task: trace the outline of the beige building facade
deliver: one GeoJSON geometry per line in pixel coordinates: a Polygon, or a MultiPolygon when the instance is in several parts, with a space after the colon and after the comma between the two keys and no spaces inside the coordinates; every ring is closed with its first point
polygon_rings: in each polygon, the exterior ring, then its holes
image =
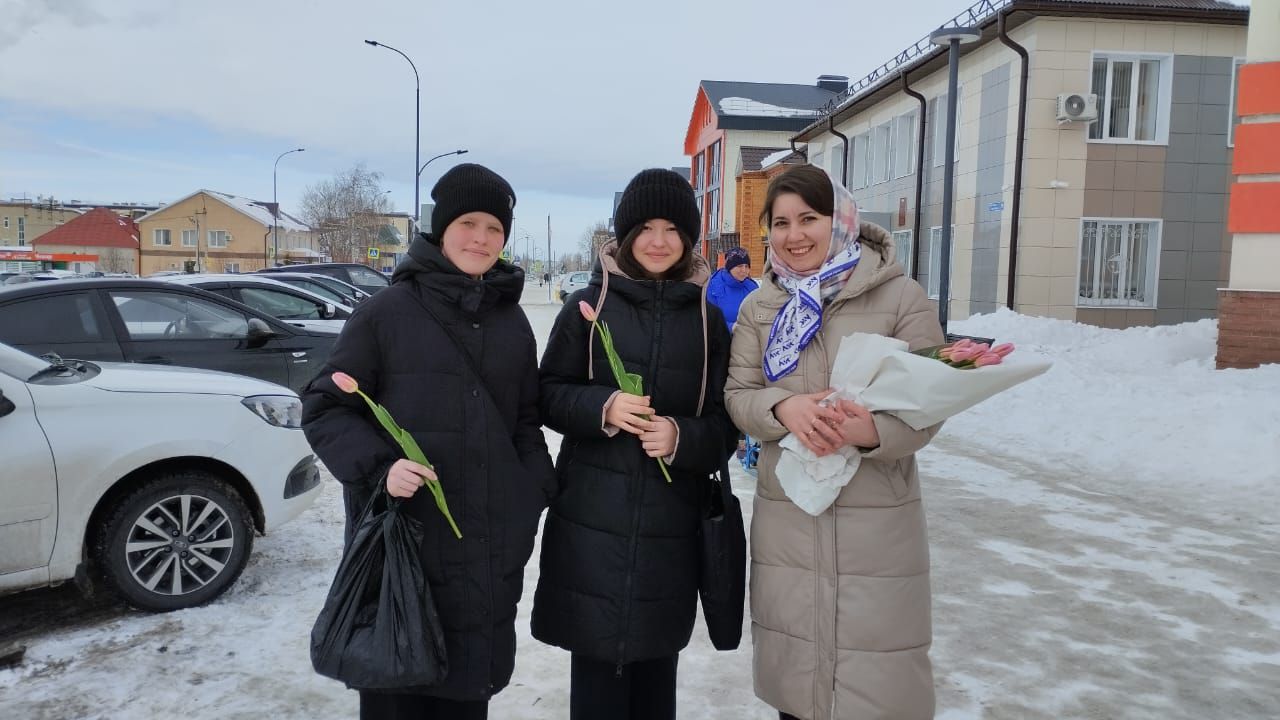
{"type": "Polygon", "coordinates": [[[9,200],[0,203],[0,247],[31,247],[35,239],[55,228],[79,216],[80,212],[74,209],[66,208],[55,202],[47,201],[9,200]]]}
{"type": "MultiPolygon", "coordinates": [[[[1042,3],[1022,13],[1018,0],[1003,5],[1007,38],[1027,52],[1027,99],[1020,114],[1021,58],[998,37],[1002,18],[994,12],[982,23],[983,39],[967,48],[960,62],[950,316],[957,319],[1007,306],[1021,312],[1114,327],[1174,323],[1216,316],[1217,294],[1230,266],[1230,238],[1226,229],[1235,78],[1246,44],[1248,9],[1208,6],[1193,10],[1176,1],[1149,0],[1105,16],[1080,14],[1068,5],[1048,16],[1042,3]],[[1097,121],[1063,119],[1059,97],[1097,95],[1097,121]]],[[[809,159],[846,180],[866,218],[885,226],[905,249],[904,265],[936,298],[939,291],[947,78],[946,57],[927,54],[879,87],[873,84],[795,138],[808,142],[809,159]],[[848,143],[824,126],[831,117],[848,143]]]]}
{"type": "Polygon", "coordinates": [[[200,190],[137,219],[141,251],[140,274],[144,276],[164,271],[184,271],[190,262],[196,272],[250,272],[270,265],[278,250],[280,257],[304,256],[313,262],[319,255],[309,227],[282,212],[279,217],[278,236],[273,236],[274,219],[270,204],[209,190],[200,190]]]}

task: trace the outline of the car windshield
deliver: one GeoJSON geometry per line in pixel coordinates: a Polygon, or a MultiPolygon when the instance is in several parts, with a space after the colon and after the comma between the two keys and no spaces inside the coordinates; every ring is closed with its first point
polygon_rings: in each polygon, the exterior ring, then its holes
{"type": "Polygon", "coordinates": [[[6,344],[0,343],[0,372],[24,381],[50,365],[48,361],[12,347],[6,344]]]}

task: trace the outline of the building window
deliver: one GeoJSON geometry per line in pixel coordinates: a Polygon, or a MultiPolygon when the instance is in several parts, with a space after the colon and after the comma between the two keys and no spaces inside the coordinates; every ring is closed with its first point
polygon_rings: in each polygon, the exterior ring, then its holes
{"type": "Polygon", "coordinates": [[[892,238],[894,242],[896,258],[903,268],[905,273],[908,277],[912,277],[912,261],[913,257],[912,244],[913,230],[900,230],[892,233],[892,238]]]}
{"type": "Polygon", "coordinates": [[[871,161],[872,166],[870,184],[878,184],[889,180],[889,168],[892,149],[891,134],[891,124],[885,123],[872,129],[871,141],[873,146],[871,161]]]}
{"type": "Polygon", "coordinates": [[[706,186],[704,175],[705,169],[705,153],[698,153],[694,158],[693,176],[694,182],[694,188],[697,193],[702,193],[706,186]]]}
{"type": "Polygon", "coordinates": [[[209,248],[223,248],[227,247],[229,238],[227,231],[217,230],[210,230],[207,234],[207,243],[209,248]]]}
{"type": "MultiPolygon", "coordinates": [[[[935,121],[933,125],[933,167],[940,167],[944,165],[946,149],[946,142],[945,121],[948,110],[948,95],[942,95],[937,98],[935,113],[935,121]]],[[[958,86],[955,131],[957,146],[958,147],[963,106],[963,94],[958,86]]],[[[958,163],[958,152],[955,159],[958,163]]]]}
{"type": "Polygon", "coordinates": [[[236,263],[224,263],[224,273],[240,273],[240,265],[237,261],[236,263]]]}
{"type": "Polygon", "coordinates": [[[709,187],[717,187],[720,185],[722,173],[721,150],[721,141],[716,141],[711,147],[711,173],[709,187]]]}
{"type": "Polygon", "coordinates": [[[169,229],[153,229],[153,244],[157,246],[171,246],[171,235],[169,229]]]}
{"type": "Polygon", "coordinates": [[[845,158],[845,152],[843,143],[838,143],[832,148],[831,155],[831,165],[830,172],[831,176],[837,178],[840,184],[847,187],[847,179],[844,172],[845,158]]]}
{"type": "Polygon", "coordinates": [[[1092,69],[1092,92],[1098,96],[1098,119],[1089,126],[1089,139],[1097,141],[1163,143],[1167,141],[1172,79],[1172,62],[1169,56],[1094,55],[1092,69]]]}
{"type": "Polygon", "coordinates": [[[6,229],[10,227],[10,220],[8,216],[4,216],[3,219],[3,227],[6,229]]]}
{"type": "Polygon", "coordinates": [[[1240,69],[1245,63],[1245,59],[1241,58],[1235,58],[1233,66],[1231,93],[1227,110],[1228,118],[1228,124],[1227,143],[1228,147],[1234,147],[1234,126],[1239,123],[1239,118],[1236,105],[1238,88],[1238,84],[1240,69]]]}
{"type": "Polygon", "coordinates": [[[1155,307],[1156,260],[1158,256],[1161,220],[1136,220],[1090,219],[1082,219],[1077,307],[1155,307]]]}
{"type": "Polygon", "coordinates": [[[824,168],[825,158],[825,153],[820,151],[821,152],[815,152],[810,159],[810,164],[816,167],[824,168]]]}
{"type": "Polygon", "coordinates": [[[197,231],[187,229],[189,230],[183,230],[181,236],[181,242],[183,247],[197,247],[197,231]]]}
{"type": "Polygon", "coordinates": [[[19,246],[25,246],[25,217],[17,217],[17,238],[19,246]]]}
{"type": "MultiPolygon", "coordinates": [[[[931,227],[930,234],[928,280],[927,292],[929,299],[938,299],[941,291],[942,226],[931,227]]],[[[951,254],[949,266],[952,271],[954,270],[955,251],[955,225],[951,229],[951,254]]]]}
{"type": "Polygon", "coordinates": [[[707,213],[706,234],[711,237],[718,235],[719,231],[720,209],[720,189],[716,188],[709,191],[707,195],[707,213]]]}
{"type": "Polygon", "coordinates": [[[867,132],[852,138],[852,147],[853,153],[850,184],[853,189],[861,189],[867,187],[867,177],[869,165],[869,145],[867,132]]]}
{"type": "Polygon", "coordinates": [[[916,127],[916,113],[909,113],[900,116],[894,120],[894,126],[893,150],[891,168],[891,174],[894,179],[908,176],[914,172],[914,166],[916,127]]]}

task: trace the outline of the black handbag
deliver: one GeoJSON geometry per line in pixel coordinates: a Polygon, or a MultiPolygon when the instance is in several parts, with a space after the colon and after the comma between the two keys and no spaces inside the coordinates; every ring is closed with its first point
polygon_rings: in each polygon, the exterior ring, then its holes
{"type": "Polygon", "coordinates": [[[700,530],[700,559],[699,592],[704,618],[712,644],[718,651],[737,650],[741,640],[746,590],[747,544],[743,517],[740,502],[733,492],[726,461],[716,475],[709,479],[709,490],[700,530]]]}

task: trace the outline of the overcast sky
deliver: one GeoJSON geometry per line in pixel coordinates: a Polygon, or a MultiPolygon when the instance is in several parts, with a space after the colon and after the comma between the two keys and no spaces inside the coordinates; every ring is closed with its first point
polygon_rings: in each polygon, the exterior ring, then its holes
{"type": "MultiPolygon", "coordinates": [[[[370,0],[223,0],[197,3],[154,0],[0,0],[0,198],[48,195],[67,200],[169,202],[201,187],[264,200],[272,197],[272,162],[284,149],[307,148],[279,162],[279,198],[285,210],[295,210],[306,186],[360,162],[382,173],[397,210],[412,211],[414,142],[413,71],[400,55],[362,43],[369,38],[397,47],[413,59],[422,77],[421,159],[462,147],[471,151],[462,159],[487,165],[510,179],[519,196],[515,224],[545,242],[546,215],[551,214],[556,250],[571,248],[591,222],[610,216],[612,196],[640,168],[688,165],[682,143],[700,79],[809,83],[825,72],[859,78],[968,6],[967,0],[915,0],[907,4],[797,0],[531,2],[370,0]]],[[[457,157],[434,161],[421,180],[424,203],[436,179],[457,157]]]]}

